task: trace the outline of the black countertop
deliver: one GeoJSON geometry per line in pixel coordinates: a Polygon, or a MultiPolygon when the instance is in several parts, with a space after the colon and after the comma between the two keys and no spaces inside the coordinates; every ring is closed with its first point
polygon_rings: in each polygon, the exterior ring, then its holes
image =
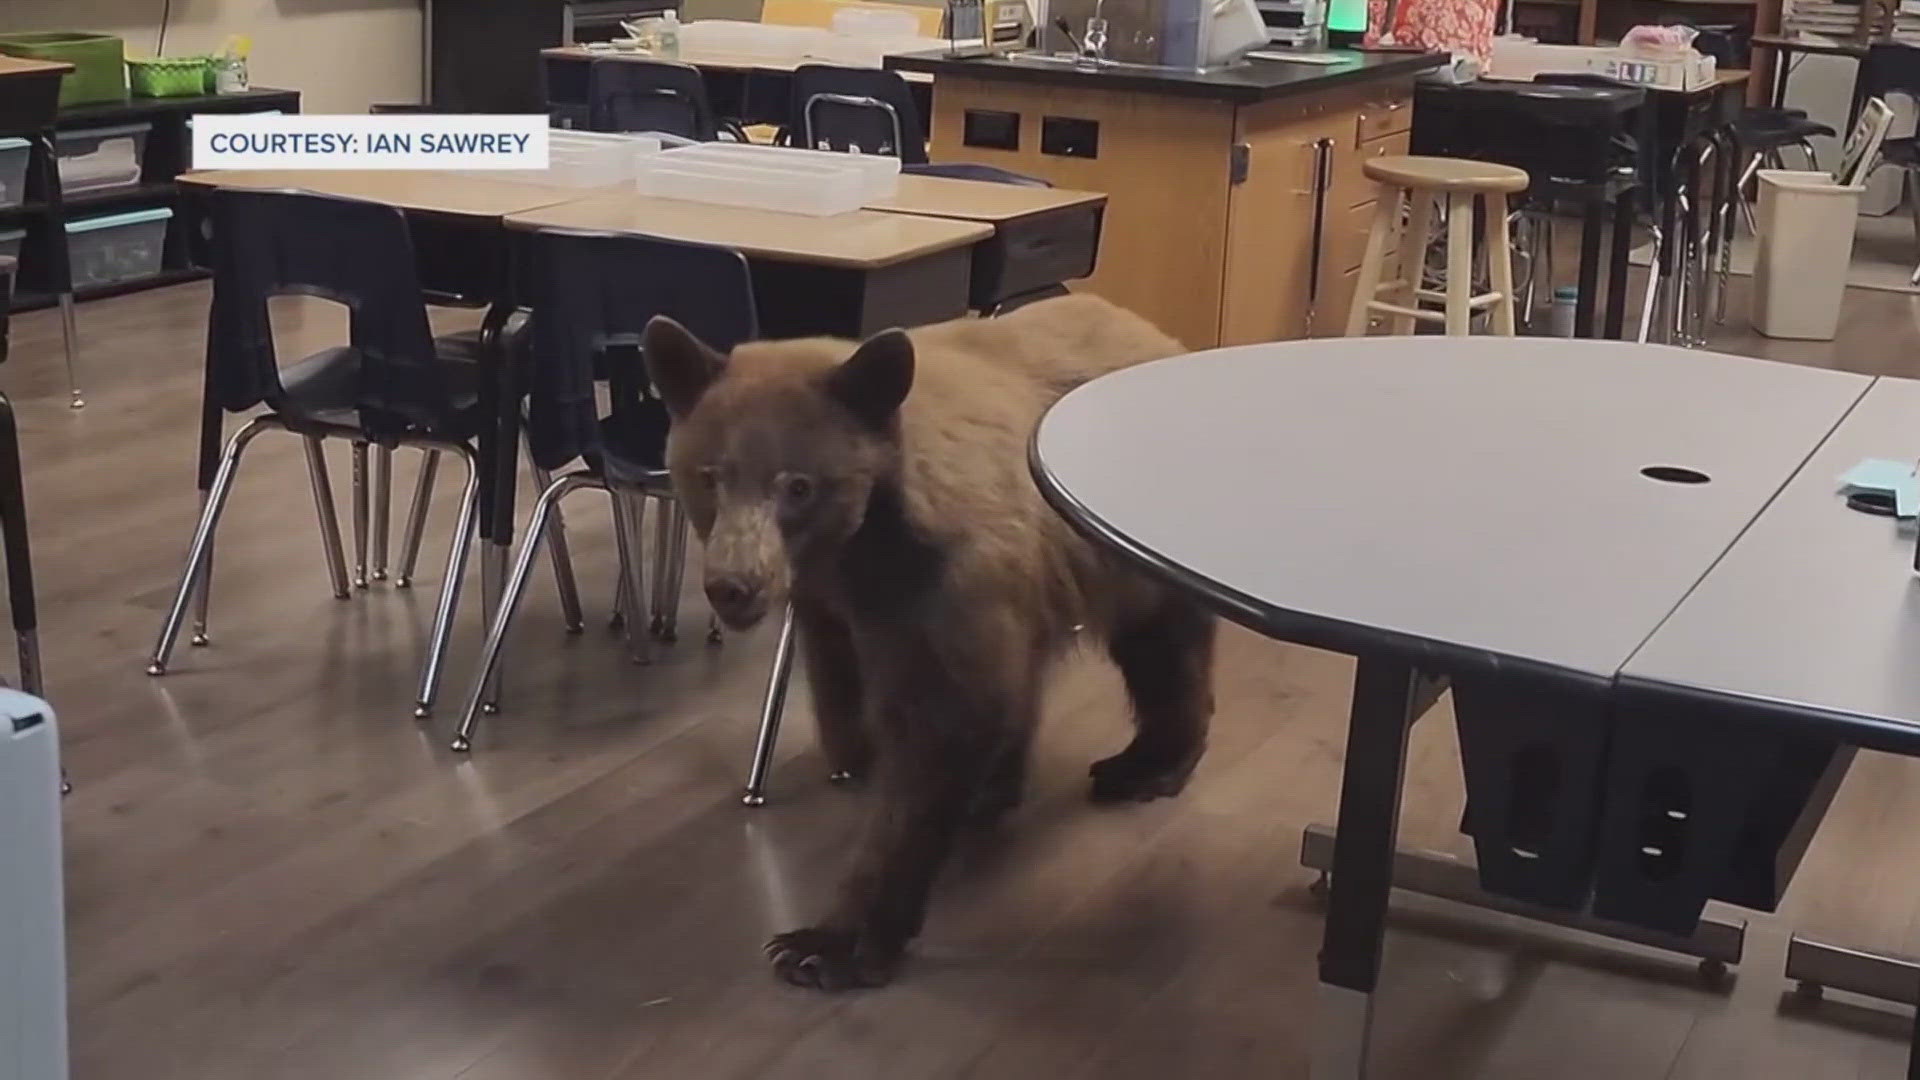
{"type": "Polygon", "coordinates": [[[959,58],[938,51],[887,56],[885,63],[889,69],[1043,85],[1082,87],[1105,86],[1148,93],[1252,103],[1391,78],[1406,78],[1443,65],[1444,54],[1381,53],[1335,50],[1341,61],[1327,65],[1255,59],[1224,69],[1202,73],[1117,66],[1091,71],[1061,61],[1005,57],[959,58]]]}

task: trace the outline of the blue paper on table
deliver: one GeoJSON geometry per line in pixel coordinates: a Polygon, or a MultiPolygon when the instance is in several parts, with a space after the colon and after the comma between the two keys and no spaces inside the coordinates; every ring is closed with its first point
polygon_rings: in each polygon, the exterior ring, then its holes
{"type": "Polygon", "coordinates": [[[1841,479],[1843,493],[1879,492],[1891,495],[1895,501],[1897,517],[1910,518],[1920,514],[1920,478],[1915,477],[1913,463],[1880,459],[1864,459],[1847,472],[1841,479]]]}

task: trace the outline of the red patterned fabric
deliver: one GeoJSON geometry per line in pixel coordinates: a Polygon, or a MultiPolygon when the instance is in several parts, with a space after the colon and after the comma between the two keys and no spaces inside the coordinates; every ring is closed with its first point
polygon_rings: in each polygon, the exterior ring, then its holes
{"type": "MultiPolygon", "coordinates": [[[[1474,56],[1485,66],[1490,60],[1498,0],[1400,0],[1395,16],[1394,36],[1396,44],[1474,56]]],[[[1366,45],[1377,45],[1386,15],[1388,0],[1369,0],[1366,45]]]]}

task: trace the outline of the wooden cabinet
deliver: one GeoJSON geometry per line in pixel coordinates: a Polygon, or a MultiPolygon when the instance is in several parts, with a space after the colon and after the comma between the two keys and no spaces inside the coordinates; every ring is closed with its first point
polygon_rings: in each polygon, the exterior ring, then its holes
{"type": "Polygon", "coordinates": [[[1109,196],[1098,268],[1080,287],[1141,313],[1193,349],[1342,333],[1376,195],[1360,166],[1368,156],[1406,152],[1412,109],[1412,73],[1249,102],[1150,92],[1136,79],[1104,86],[1097,76],[1069,85],[977,78],[942,69],[935,80],[931,146],[933,160],[981,162],[1109,196]]]}

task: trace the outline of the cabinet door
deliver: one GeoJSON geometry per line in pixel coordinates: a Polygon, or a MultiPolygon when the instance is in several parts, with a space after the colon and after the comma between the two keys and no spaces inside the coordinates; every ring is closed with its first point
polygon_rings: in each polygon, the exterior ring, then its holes
{"type": "Polygon", "coordinates": [[[1222,345],[1303,338],[1313,324],[1317,296],[1331,284],[1320,251],[1336,216],[1329,196],[1333,172],[1344,145],[1351,152],[1354,122],[1351,113],[1322,111],[1287,115],[1249,109],[1242,112],[1240,141],[1246,148],[1245,179],[1233,188],[1230,207],[1225,289],[1220,336],[1222,345]]]}

